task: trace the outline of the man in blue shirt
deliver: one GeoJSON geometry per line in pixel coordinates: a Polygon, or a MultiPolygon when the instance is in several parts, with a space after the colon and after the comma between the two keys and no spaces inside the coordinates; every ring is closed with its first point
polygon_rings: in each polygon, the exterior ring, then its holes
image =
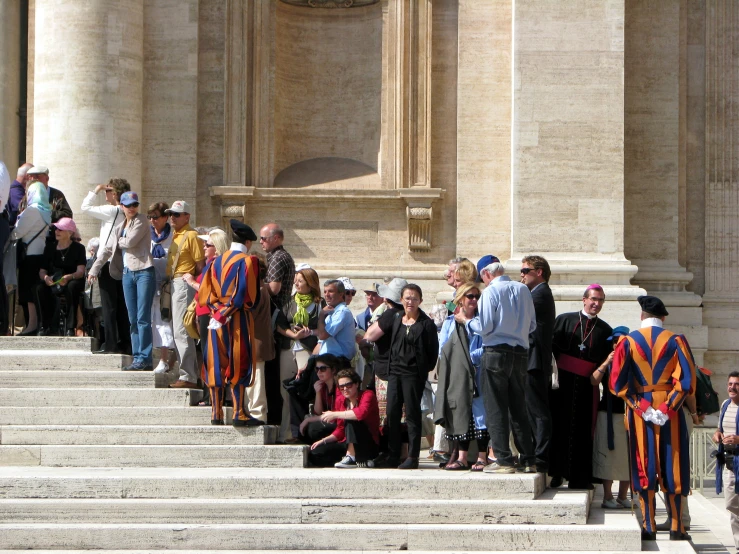
{"type": "Polygon", "coordinates": [[[454,317],[458,322],[468,326],[468,330],[481,335],[483,347],[481,384],[486,423],[490,438],[490,444],[498,460],[483,470],[489,473],[515,473],[514,460],[510,447],[509,438],[511,427],[520,453],[520,464],[525,473],[535,473],[535,462],[532,439],[525,400],[525,384],[528,361],[529,336],[536,328],[535,310],[530,290],[522,283],[513,281],[504,274],[504,266],[499,262],[493,262],[482,269],[481,276],[486,285],[478,305],[479,315],[468,321],[461,312],[454,317]]]}
{"type": "Polygon", "coordinates": [[[355,334],[355,321],[352,313],[346,305],[344,284],[339,280],[331,280],[324,283],[324,296],[327,306],[320,312],[316,336],[321,340],[319,354],[332,354],[343,359],[343,367],[350,367],[350,361],[354,357],[356,349],[355,334]]]}

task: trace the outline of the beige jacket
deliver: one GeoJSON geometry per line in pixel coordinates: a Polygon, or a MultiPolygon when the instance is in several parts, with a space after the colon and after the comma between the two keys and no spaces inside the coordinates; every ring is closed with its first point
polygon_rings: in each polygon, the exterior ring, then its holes
{"type": "Polygon", "coordinates": [[[132,271],[138,271],[154,266],[150,251],[151,244],[150,235],[150,226],[145,216],[139,212],[129,224],[125,219],[114,228],[107,243],[98,256],[90,271],[90,275],[98,276],[103,265],[110,259],[110,276],[121,281],[124,267],[122,250],[125,250],[125,263],[127,268],[132,271]],[[121,236],[126,226],[126,237],[121,236]]]}

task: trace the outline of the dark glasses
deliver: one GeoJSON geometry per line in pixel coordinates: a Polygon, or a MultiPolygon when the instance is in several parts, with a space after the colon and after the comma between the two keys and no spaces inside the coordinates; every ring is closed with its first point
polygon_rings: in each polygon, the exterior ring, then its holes
{"type": "Polygon", "coordinates": [[[521,274],[526,275],[530,272],[536,270],[533,268],[521,268],[520,271],[521,274]]]}
{"type": "Polygon", "coordinates": [[[472,299],[477,300],[479,300],[481,296],[481,294],[474,294],[470,293],[468,294],[464,294],[465,298],[472,300],[472,299]]]}
{"type": "Polygon", "coordinates": [[[214,245],[210,243],[208,243],[207,242],[203,245],[207,248],[214,247],[214,245]]]}
{"type": "Polygon", "coordinates": [[[346,295],[353,296],[357,293],[356,292],[355,290],[346,290],[345,293],[346,295]]]}
{"type": "Polygon", "coordinates": [[[338,388],[342,390],[351,388],[352,387],[356,384],[352,382],[344,384],[337,384],[338,388]]]}
{"type": "Polygon", "coordinates": [[[180,213],[177,213],[173,212],[168,215],[173,218],[177,218],[184,214],[180,213]]]}
{"type": "Polygon", "coordinates": [[[160,218],[164,216],[160,215],[149,215],[148,214],[147,219],[152,220],[152,221],[160,218]]]}
{"type": "Polygon", "coordinates": [[[139,203],[138,202],[127,205],[124,205],[124,207],[131,208],[137,208],[139,207],[139,203]]]}
{"type": "Polygon", "coordinates": [[[324,366],[316,366],[315,369],[317,371],[323,371],[330,370],[330,367],[328,366],[322,365],[324,366]]]}

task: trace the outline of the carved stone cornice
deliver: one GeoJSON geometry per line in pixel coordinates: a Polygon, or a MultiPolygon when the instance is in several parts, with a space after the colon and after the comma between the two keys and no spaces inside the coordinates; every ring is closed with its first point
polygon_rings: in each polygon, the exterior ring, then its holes
{"type": "Polygon", "coordinates": [[[281,0],[283,3],[295,6],[314,8],[347,8],[360,7],[374,4],[379,2],[379,0],[281,0]]]}
{"type": "Polygon", "coordinates": [[[223,226],[222,228],[228,232],[230,232],[230,219],[236,219],[242,222],[245,222],[246,210],[245,202],[233,201],[225,201],[221,206],[220,210],[223,226]]]}

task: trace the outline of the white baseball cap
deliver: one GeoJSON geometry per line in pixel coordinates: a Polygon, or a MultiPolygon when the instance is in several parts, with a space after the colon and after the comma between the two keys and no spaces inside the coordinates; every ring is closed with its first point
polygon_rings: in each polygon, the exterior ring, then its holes
{"type": "Polygon", "coordinates": [[[342,282],[344,286],[345,290],[349,290],[356,291],[356,289],[353,284],[351,280],[347,277],[341,277],[337,279],[337,280],[342,282]]]}
{"type": "Polygon", "coordinates": [[[42,174],[50,175],[49,174],[49,168],[45,166],[35,166],[33,167],[27,171],[27,175],[42,174]]]}
{"type": "Polygon", "coordinates": [[[165,214],[176,213],[191,213],[189,204],[186,201],[178,200],[172,203],[172,205],[169,209],[165,210],[165,214]]]}

